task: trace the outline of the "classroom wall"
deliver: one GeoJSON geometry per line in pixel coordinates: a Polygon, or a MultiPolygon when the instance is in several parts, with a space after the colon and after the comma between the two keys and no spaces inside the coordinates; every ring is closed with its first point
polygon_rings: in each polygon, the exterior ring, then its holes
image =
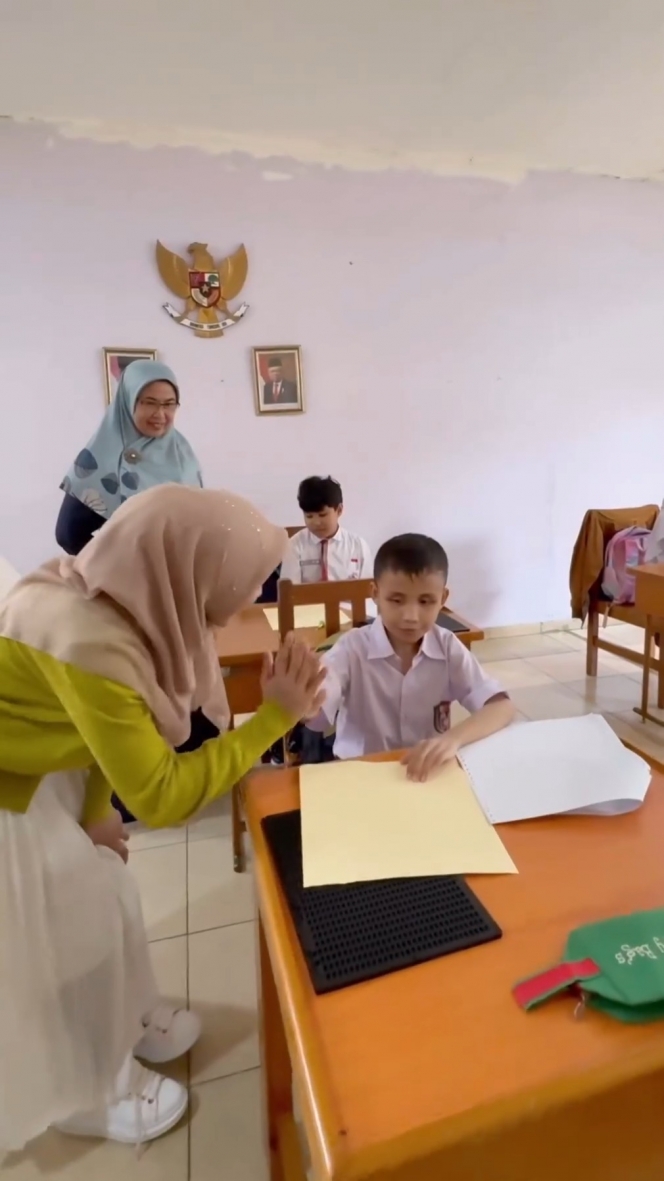
{"type": "Polygon", "coordinates": [[[195,8],[181,0],[3,0],[0,45],[0,114],[47,119],[72,134],[151,145],[196,145],[212,153],[231,149],[357,169],[418,169],[439,174],[521,178],[531,169],[662,179],[661,117],[664,89],[661,53],[664,17],[660,0],[335,0],[334,6],[302,0],[212,0],[195,8]]]}
{"type": "Polygon", "coordinates": [[[452,603],[483,625],[501,625],[562,618],[568,613],[567,574],[572,544],[585,508],[661,500],[664,411],[664,190],[655,184],[537,173],[517,185],[407,173],[373,173],[172,148],[146,150],[60,138],[43,126],[0,123],[0,393],[0,553],[22,571],[53,554],[60,479],[104,412],[101,346],[155,346],[180,377],[183,405],[178,423],[202,459],[207,484],[243,492],[284,525],[297,522],[296,485],[303,475],[332,472],[344,485],[348,524],[375,545],[395,531],[417,529],[435,534],[450,549],[452,603]],[[167,298],[152,257],[156,237],[180,253],[192,239],[207,241],[219,256],[245,241],[250,259],[247,317],[221,340],[199,340],[171,321],[160,306],[167,298]],[[255,416],[250,346],[302,345],[307,414],[277,419],[255,416]]]}

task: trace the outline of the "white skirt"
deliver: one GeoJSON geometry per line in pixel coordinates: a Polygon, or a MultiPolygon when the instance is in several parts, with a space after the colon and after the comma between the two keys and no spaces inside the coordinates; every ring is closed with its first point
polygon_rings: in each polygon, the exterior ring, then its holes
{"type": "Polygon", "coordinates": [[[45,776],[24,815],[0,810],[0,1150],[18,1150],[53,1123],[109,1101],[121,1064],[143,1034],[142,1019],[154,1006],[157,998],[137,887],[131,874],[120,858],[108,849],[94,846],[79,825],[85,787],[84,773],[64,773],[45,776]]]}

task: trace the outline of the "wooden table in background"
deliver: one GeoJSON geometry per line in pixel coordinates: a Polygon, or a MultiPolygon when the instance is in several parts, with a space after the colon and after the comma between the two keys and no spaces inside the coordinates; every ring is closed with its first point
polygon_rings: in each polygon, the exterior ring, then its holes
{"type": "Polygon", "coordinates": [[[505,932],[502,940],[323,996],[315,995],[261,829],[261,817],[300,806],[296,769],[253,776],[246,793],[246,814],[254,846],[262,991],[261,1024],[272,1181],[304,1181],[292,1110],[291,1074],[296,1084],[316,1181],[576,1181],[663,1181],[664,1023],[626,1026],[592,1011],[575,1020],[572,1000],[558,999],[529,1014],[519,1010],[510,992],[514,982],[560,959],[568,933],[576,926],[620,913],[661,906],[664,899],[664,777],[657,772],[644,806],[630,815],[609,818],[561,817],[501,827],[501,835],[520,871],[519,876],[470,878],[472,887],[505,932]]]}
{"type": "MultiPolygon", "coordinates": [[[[254,712],[261,703],[260,676],[264,654],[277,652],[279,644],[279,634],[269,624],[262,605],[254,605],[234,617],[226,627],[217,631],[217,650],[220,664],[229,670],[225,682],[231,712],[235,715],[254,712]]],[[[465,624],[468,630],[456,635],[467,647],[484,637],[484,632],[450,610],[444,610],[446,614],[465,624]]],[[[298,633],[314,646],[321,641],[322,631],[316,628],[298,629],[298,633]]]]}
{"type": "Polygon", "coordinates": [[[648,709],[650,680],[650,674],[653,668],[657,668],[658,676],[657,707],[664,708],[664,656],[660,642],[659,655],[655,660],[653,653],[656,636],[658,640],[664,635],[664,564],[646,564],[634,568],[635,584],[635,608],[646,616],[641,707],[635,710],[644,720],[650,720],[660,725],[664,725],[664,721],[651,714],[648,709]]]}

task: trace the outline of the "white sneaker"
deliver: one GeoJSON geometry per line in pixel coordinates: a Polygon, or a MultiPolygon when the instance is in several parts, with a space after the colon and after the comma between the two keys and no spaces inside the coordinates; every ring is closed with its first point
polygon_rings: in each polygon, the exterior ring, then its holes
{"type": "Polygon", "coordinates": [[[149,1070],[131,1058],[120,1073],[117,1100],[100,1110],[78,1114],[55,1126],[63,1133],[88,1137],[99,1137],[139,1146],[164,1134],[176,1125],[185,1113],[188,1103],[187,1089],[178,1083],[149,1070]]]}
{"type": "Polygon", "coordinates": [[[134,1050],[135,1056],[153,1064],[161,1064],[175,1059],[187,1053],[199,1038],[201,1031],[201,1021],[197,1014],[189,1010],[162,1004],[154,1009],[144,1020],[145,1033],[134,1050]]]}

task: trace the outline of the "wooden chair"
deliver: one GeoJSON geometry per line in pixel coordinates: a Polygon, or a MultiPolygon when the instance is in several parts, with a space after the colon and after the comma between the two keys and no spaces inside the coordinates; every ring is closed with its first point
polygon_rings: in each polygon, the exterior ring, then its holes
{"type": "MultiPolygon", "coordinates": [[[[324,619],[322,629],[306,629],[307,638],[317,646],[342,631],[341,610],[350,605],[351,625],[358,626],[367,622],[369,618],[366,607],[367,599],[371,597],[373,588],[373,579],[354,580],[295,584],[288,580],[280,580],[278,590],[278,618],[280,638],[284,640],[288,634],[296,630],[295,619],[297,606],[322,606],[324,619]]],[[[288,747],[290,735],[284,737],[284,765],[292,765],[296,761],[290,758],[288,747]]]]}
{"type": "Polygon", "coordinates": [[[278,588],[278,619],[280,636],[282,640],[295,629],[295,609],[299,606],[314,605],[323,607],[324,623],[322,629],[305,629],[313,643],[336,634],[341,630],[341,611],[344,605],[350,605],[352,626],[368,622],[369,617],[366,608],[366,600],[372,597],[373,579],[351,579],[349,580],[299,584],[286,580],[280,580],[278,588]]]}
{"type": "MultiPolygon", "coordinates": [[[[314,646],[335,635],[341,630],[341,611],[346,604],[350,604],[351,621],[354,626],[367,622],[369,617],[366,608],[366,600],[371,597],[373,584],[371,579],[305,584],[295,584],[288,580],[280,581],[278,587],[279,632],[282,640],[295,629],[295,607],[302,605],[319,605],[323,607],[324,624],[322,628],[300,629],[301,634],[314,646]]],[[[246,858],[243,835],[246,827],[242,818],[243,798],[243,783],[234,786],[232,793],[232,829],[234,868],[236,872],[245,872],[246,858]]],[[[288,735],[284,741],[284,765],[289,765],[288,746],[288,735]]]]}
{"type": "MultiPolygon", "coordinates": [[[[600,627],[609,617],[645,629],[646,619],[632,604],[615,605],[603,595],[601,587],[606,549],[609,542],[620,530],[633,526],[652,528],[659,512],[657,505],[648,505],[631,509],[609,510],[589,510],[586,514],[574,548],[570,573],[570,584],[573,616],[587,620],[586,662],[586,676],[597,676],[599,651],[607,651],[643,668],[644,654],[600,636],[600,627]]],[[[659,676],[657,706],[664,707],[664,677],[659,676]]],[[[654,642],[659,643],[659,637],[655,637],[654,642]]]]}

